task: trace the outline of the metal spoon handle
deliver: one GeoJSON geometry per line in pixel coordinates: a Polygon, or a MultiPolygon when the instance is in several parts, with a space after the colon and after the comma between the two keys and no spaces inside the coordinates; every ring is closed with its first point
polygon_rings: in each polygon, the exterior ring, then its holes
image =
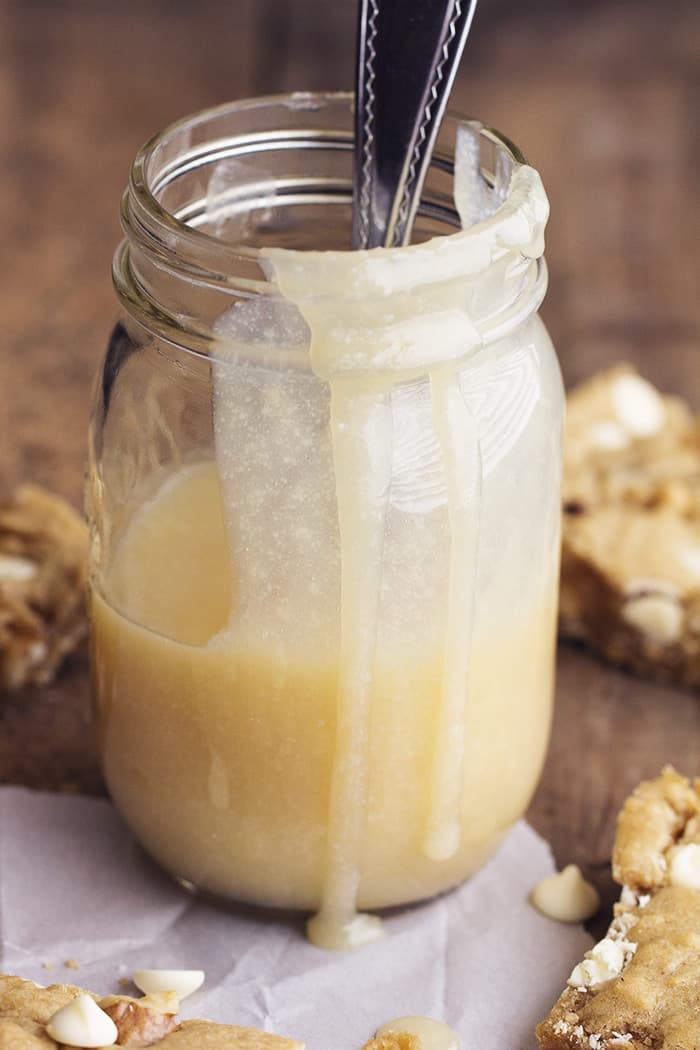
{"type": "Polygon", "coordinates": [[[356,87],[354,199],[353,203],[353,248],[401,245],[409,240],[428,164],[476,7],[476,0],[360,0],[356,87]]]}

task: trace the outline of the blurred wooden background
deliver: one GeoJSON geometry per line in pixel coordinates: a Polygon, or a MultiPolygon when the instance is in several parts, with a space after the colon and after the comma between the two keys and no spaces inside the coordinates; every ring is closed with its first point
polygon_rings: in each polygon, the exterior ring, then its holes
{"type": "MultiPolygon", "coordinates": [[[[118,207],[131,159],[144,139],[185,113],[232,98],[297,89],[352,87],[356,4],[344,0],[0,0],[0,491],[23,479],[36,479],[80,504],[90,386],[115,310],[110,284],[110,257],[119,237],[118,207]]],[[[700,7],[694,0],[615,2],[481,0],[453,98],[453,107],[497,126],[518,143],[542,174],[553,205],[547,250],[552,280],[544,311],[569,383],[614,359],[631,358],[659,386],[683,393],[700,408],[700,301],[698,294],[700,7]]],[[[671,760],[690,772],[699,772],[700,702],[689,694],[644,684],[603,667],[579,650],[563,647],[560,656],[557,711],[549,760],[530,818],[552,842],[560,862],[578,859],[605,887],[614,813],[631,784],[671,760]]],[[[76,790],[102,790],[88,727],[88,691],[85,660],[77,657],[56,686],[44,692],[28,691],[0,703],[0,780],[76,790]]]]}

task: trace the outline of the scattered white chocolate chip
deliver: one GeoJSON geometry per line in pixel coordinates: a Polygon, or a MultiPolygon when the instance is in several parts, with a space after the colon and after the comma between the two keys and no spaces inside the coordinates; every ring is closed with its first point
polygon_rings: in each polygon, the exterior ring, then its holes
{"type": "Polygon", "coordinates": [[[190,995],[200,988],[204,981],[205,973],[201,970],[179,970],[153,969],[136,971],[133,976],[133,982],[139,989],[148,995],[159,992],[170,991],[175,992],[180,1000],[190,995]]]}
{"type": "Polygon", "coordinates": [[[622,609],[622,618],[628,624],[634,627],[653,641],[663,645],[669,645],[678,641],[681,635],[683,622],[683,613],[679,602],[669,594],[654,593],[656,594],[644,594],[628,599],[622,609]]]}
{"type": "Polygon", "coordinates": [[[571,863],[560,872],[546,877],[533,890],[530,898],[531,902],[543,915],[556,921],[573,923],[585,921],[595,915],[600,906],[600,899],[596,888],[586,881],[577,865],[571,863]]]}
{"type": "Polygon", "coordinates": [[[20,556],[0,554],[0,581],[16,582],[20,583],[27,582],[35,577],[38,572],[38,567],[36,563],[30,560],[20,556]]]}
{"type": "Polygon", "coordinates": [[[118,1030],[111,1018],[103,1011],[89,995],[82,993],[55,1013],[49,1020],[46,1026],[47,1034],[57,1042],[85,1049],[109,1046],[115,1043],[118,1036],[118,1030]]]}
{"type": "Polygon", "coordinates": [[[610,451],[620,450],[630,444],[628,435],[621,425],[609,420],[604,420],[592,424],[588,429],[587,434],[588,440],[593,446],[610,451]]]}
{"type": "Polygon", "coordinates": [[[586,953],[583,961],[574,968],[567,982],[569,986],[582,989],[593,988],[619,975],[636,950],[636,944],[623,940],[617,940],[607,937],[596,944],[590,951],[586,953]]]}
{"type": "Polygon", "coordinates": [[[700,890],[700,844],[694,843],[686,843],[675,848],[671,854],[669,876],[671,885],[700,890]]]}
{"type": "Polygon", "coordinates": [[[639,437],[649,437],[659,432],[665,423],[666,411],[662,398],[652,385],[641,377],[636,375],[622,375],[614,381],[611,391],[614,411],[617,418],[632,435],[639,437]]]}

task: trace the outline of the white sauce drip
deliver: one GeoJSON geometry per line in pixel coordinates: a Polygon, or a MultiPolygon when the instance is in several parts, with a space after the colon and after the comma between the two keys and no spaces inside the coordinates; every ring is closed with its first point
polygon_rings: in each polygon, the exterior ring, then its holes
{"type": "MultiPolygon", "coordinates": [[[[519,281],[518,271],[508,261],[539,257],[548,207],[537,172],[525,165],[514,169],[509,185],[497,185],[496,194],[506,202],[471,230],[406,249],[359,252],[296,252],[274,249],[264,251],[273,279],[286,299],[295,304],[311,330],[311,368],[331,389],[331,430],[341,554],[341,632],[337,703],[337,728],[327,831],[326,862],[319,913],[308,922],[308,938],[324,948],[351,948],[381,936],[380,920],[356,912],[367,811],[369,772],[369,733],[374,660],[379,621],[384,528],[392,465],[392,420],[388,394],[395,382],[429,375],[433,423],[445,474],[451,542],[441,701],[433,752],[431,791],[423,847],[426,856],[437,862],[451,857],[459,848],[465,747],[465,713],[480,515],[481,455],[475,421],[467,408],[458,377],[466,358],[481,345],[481,333],[471,313],[465,279],[489,270],[495,259],[505,267],[498,277],[477,297],[486,318],[497,311],[507,280],[519,281]]],[[[478,164],[478,156],[457,146],[456,202],[465,223],[475,221],[468,193],[479,181],[475,172],[464,176],[464,164],[478,164]]],[[[425,1042],[424,1050],[456,1050],[458,1042],[425,1042]]]]}
{"type": "MultiPolygon", "coordinates": [[[[341,551],[341,636],[337,704],[337,727],[328,824],[328,847],[321,908],[308,924],[308,937],[318,946],[330,949],[356,947],[383,934],[380,920],[356,912],[367,807],[369,772],[369,726],[374,657],[378,631],[385,515],[392,468],[392,417],[386,389],[376,382],[343,378],[331,380],[331,424],[341,551]]],[[[438,861],[451,857],[459,846],[465,739],[465,707],[478,531],[478,507],[474,500],[480,477],[478,438],[455,375],[437,370],[431,373],[434,421],[446,473],[451,537],[451,559],[441,705],[434,748],[431,794],[424,845],[426,856],[438,861]]]]}
{"type": "Polygon", "coordinates": [[[392,448],[392,416],[386,392],[370,385],[343,379],[331,385],[331,426],[341,550],[341,634],[337,702],[337,726],[328,823],[328,847],[321,909],[308,925],[308,937],[320,947],[337,950],[357,946],[382,935],[381,923],[372,917],[356,915],[356,906],[367,805],[369,772],[369,719],[375,649],[378,630],[385,512],[391,476],[392,448]]]}
{"type": "Polygon", "coordinates": [[[470,645],[473,623],[475,583],[480,512],[481,461],[478,435],[475,422],[467,409],[456,375],[435,370],[430,375],[433,403],[433,422],[441,449],[446,478],[450,532],[450,557],[447,619],[444,642],[441,700],[432,764],[431,796],[423,848],[426,855],[436,861],[445,860],[454,855],[459,846],[466,729],[465,712],[470,645]]]}

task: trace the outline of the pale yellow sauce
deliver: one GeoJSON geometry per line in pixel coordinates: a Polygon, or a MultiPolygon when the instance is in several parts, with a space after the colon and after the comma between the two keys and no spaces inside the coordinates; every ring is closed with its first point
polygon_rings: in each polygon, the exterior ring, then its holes
{"type": "MultiPolygon", "coordinates": [[[[95,591],[92,604],[94,668],[106,781],[118,806],[146,847],[166,868],[203,889],[235,900],[313,910],[328,896],[324,876],[337,724],[338,665],[313,636],[296,652],[249,635],[239,642],[226,631],[235,597],[215,465],[203,463],[175,475],[136,514],[117,551],[104,587],[108,601],[95,591]]],[[[484,863],[502,835],[525,808],[537,778],[547,740],[551,699],[554,593],[548,593],[537,604],[495,624],[476,625],[471,655],[461,792],[463,798],[459,847],[451,857],[436,863],[424,851],[427,804],[432,792],[434,743],[442,705],[443,657],[441,647],[378,652],[371,683],[366,806],[357,896],[360,908],[374,908],[425,898],[458,883],[484,863]]],[[[360,809],[363,799],[347,803],[360,809]]]]}

